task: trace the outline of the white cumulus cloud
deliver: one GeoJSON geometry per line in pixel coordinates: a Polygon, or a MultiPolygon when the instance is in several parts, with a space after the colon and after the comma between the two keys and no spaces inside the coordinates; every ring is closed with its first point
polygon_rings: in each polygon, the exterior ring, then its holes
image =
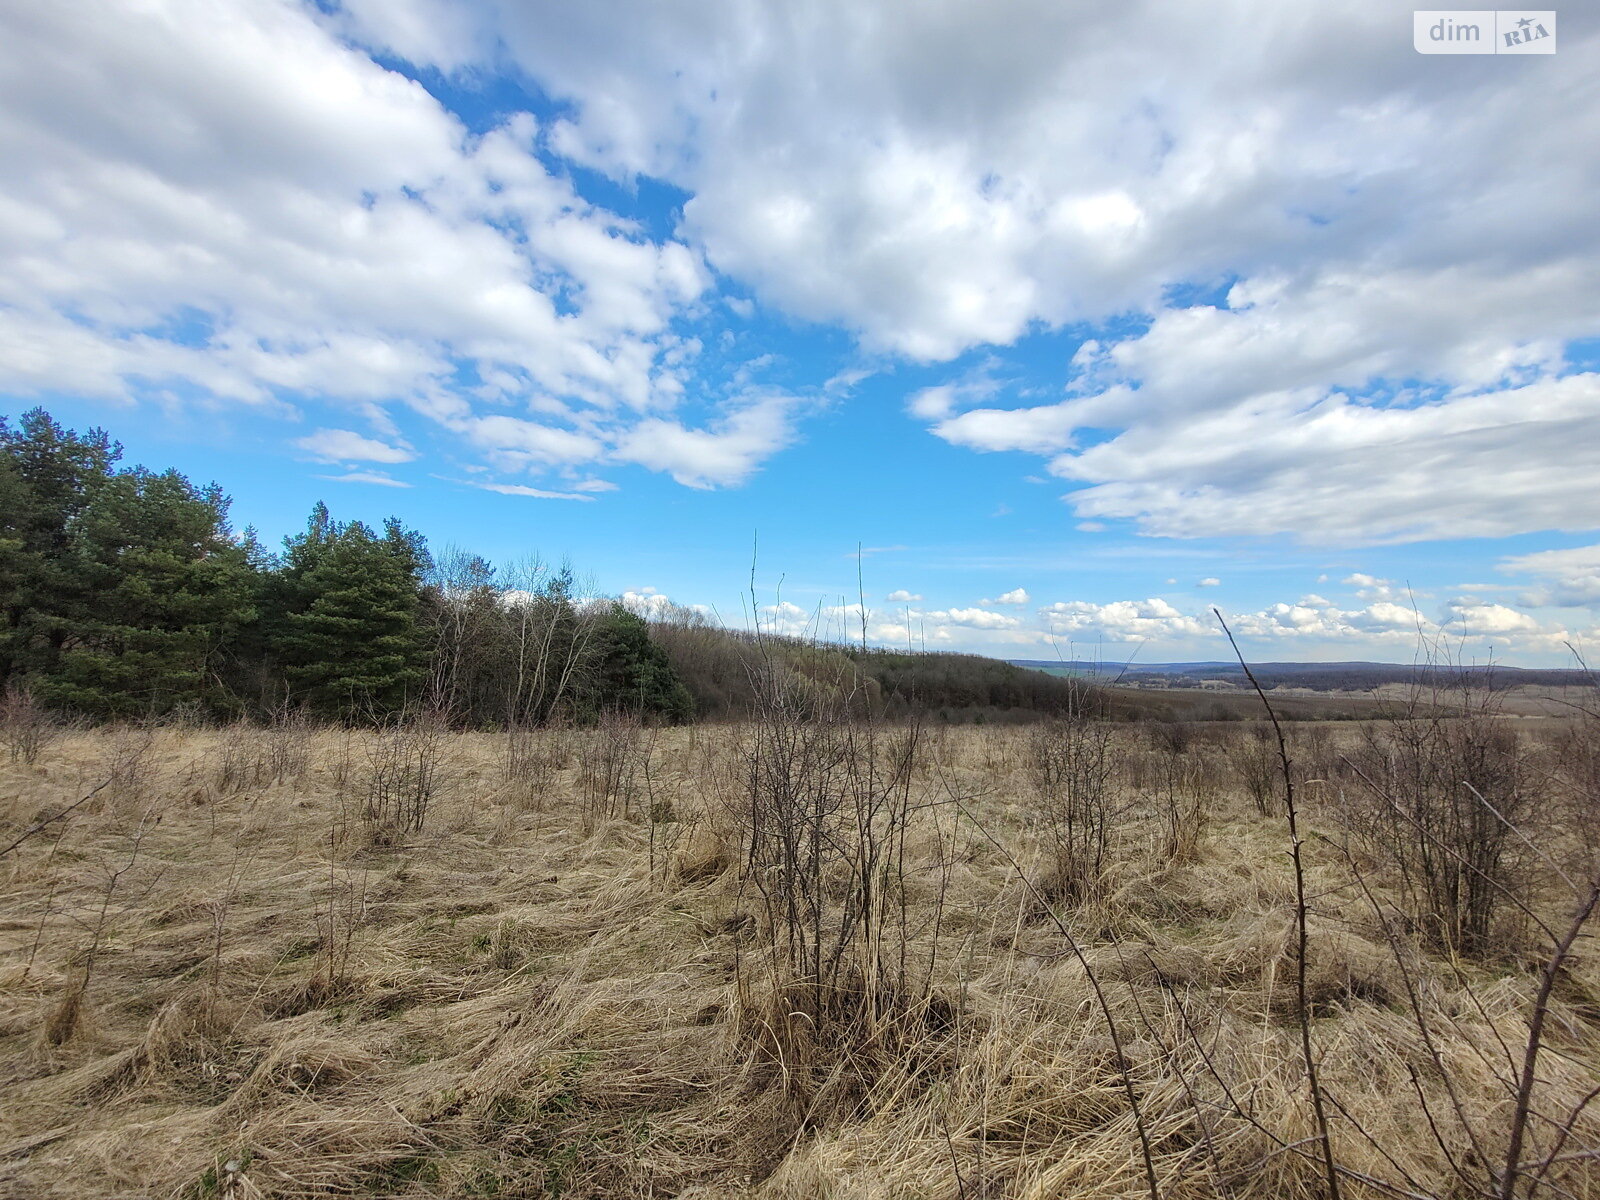
{"type": "Polygon", "coordinates": [[[361,461],[396,464],[412,461],[416,457],[411,449],[368,438],[349,430],[321,429],[296,441],[294,445],[314,457],[328,462],[361,461]]]}
{"type": "Polygon", "coordinates": [[[617,445],[615,457],[669,473],[677,482],[696,488],[736,485],[748,478],[764,460],[795,438],[791,417],[796,401],[787,397],[767,397],[739,408],[702,429],[691,429],[676,421],[656,417],[637,424],[617,445]]]}
{"type": "MultiPolygon", "coordinates": [[[[647,454],[636,431],[644,419],[690,429],[695,415],[663,416],[683,405],[698,343],[674,330],[712,285],[700,250],[586,201],[563,166],[547,166],[550,131],[525,112],[473,132],[422,87],[337,36],[363,27],[363,4],[326,14],[292,0],[240,0],[223,8],[197,0],[112,1],[89,11],[69,5],[6,7],[0,23],[0,391],[23,397],[65,392],[125,401],[177,392],[284,413],[312,405],[343,406],[390,430],[389,409],[403,405],[510,474],[623,458],[705,481],[734,482],[785,441],[737,417],[722,438],[734,451],[702,471],[684,467],[685,454],[647,454]]],[[[485,45],[466,10],[421,0],[382,6],[387,37],[401,54],[458,68],[485,45]]],[[[333,428],[303,440],[299,448],[328,461],[401,462],[400,450],[333,428]]]]}
{"type": "Polygon", "coordinates": [[[1029,593],[1021,587],[1005,592],[994,598],[984,598],[978,602],[982,605],[989,606],[993,605],[1024,606],[1030,602],[1029,593]]]}

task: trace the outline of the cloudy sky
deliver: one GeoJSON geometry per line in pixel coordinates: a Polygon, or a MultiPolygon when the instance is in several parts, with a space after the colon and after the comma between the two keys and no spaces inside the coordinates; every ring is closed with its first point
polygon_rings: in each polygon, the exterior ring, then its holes
{"type": "Polygon", "coordinates": [[[854,628],[858,557],[873,637],[1015,657],[1220,658],[1214,604],[1262,658],[1411,660],[1422,638],[1467,658],[1556,665],[1600,636],[1600,12],[1562,9],[1555,56],[1421,56],[1412,49],[1412,11],[1384,1],[1077,4],[1074,0],[606,0],[554,1],[20,0],[0,7],[0,413],[42,404],[71,425],[106,425],[137,460],[225,483],[239,520],[281,537],[322,497],[340,518],[398,514],[431,536],[498,559],[567,557],[603,591],[706,606],[734,624],[760,617],[792,630],[854,628]]]}

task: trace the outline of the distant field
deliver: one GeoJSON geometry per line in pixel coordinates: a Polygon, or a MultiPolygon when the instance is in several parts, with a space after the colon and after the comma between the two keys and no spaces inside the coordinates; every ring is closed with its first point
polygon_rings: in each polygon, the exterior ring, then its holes
{"type": "MultiPolygon", "coordinates": [[[[1137,718],[1164,721],[1232,721],[1265,719],[1266,713],[1254,690],[1135,687],[1103,687],[1112,712],[1125,712],[1137,718]]],[[[1364,693],[1285,692],[1280,689],[1269,693],[1274,712],[1280,719],[1295,721],[1334,721],[1375,719],[1395,710],[1394,704],[1364,693]]]]}
{"type": "MultiPolygon", "coordinates": [[[[1495,706],[1505,715],[1523,717],[1569,716],[1596,707],[1596,685],[1586,672],[1513,670],[1460,676],[1388,664],[1265,664],[1252,668],[1281,718],[1296,720],[1366,719],[1393,713],[1409,705],[1450,705],[1463,679],[1481,696],[1492,692],[1495,706]]],[[[1264,714],[1259,699],[1237,664],[1159,664],[1123,669],[1116,665],[1019,661],[1015,664],[1055,677],[1079,679],[1103,687],[1127,714],[1143,711],[1156,719],[1203,720],[1250,719],[1264,714]]]]}
{"type": "MultiPolygon", "coordinates": [[[[1263,687],[1301,689],[1320,692],[1367,692],[1393,685],[1451,688],[1466,684],[1503,689],[1512,687],[1567,688],[1594,693],[1597,679],[1586,670],[1464,666],[1444,664],[1262,662],[1251,664],[1251,670],[1263,687]]],[[[1138,687],[1167,687],[1248,686],[1238,661],[1187,663],[1100,663],[1085,661],[1012,660],[1015,664],[1052,675],[1115,682],[1138,687]]]]}

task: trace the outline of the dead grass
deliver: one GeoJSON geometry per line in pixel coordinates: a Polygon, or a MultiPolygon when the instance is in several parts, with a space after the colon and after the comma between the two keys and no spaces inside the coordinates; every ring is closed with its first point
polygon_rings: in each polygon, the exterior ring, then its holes
{"type": "MultiPolygon", "coordinates": [[[[849,1101],[816,1108],[784,1076],[806,1068],[805,1004],[781,993],[740,995],[740,970],[763,931],[739,889],[738,730],[701,728],[654,733],[629,804],[597,804],[572,735],[449,735],[425,826],[379,845],[350,816],[349,773],[366,751],[339,732],[76,731],[0,769],[2,841],[59,811],[112,771],[117,784],[0,861],[0,1195],[23,1197],[619,1196],[948,1198],[1149,1195],[1128,1088],[1136,1093],[1161,1197],[1323,1196],[1319,1161],[1296,1150],[1315,1134],[1293,1020],[1293,893],[1280,822],[1262,814],[1214,741],[1164,749],[1122,730],[1116,746],[1124,803],[1093,898],[1070,907],[1025,885],[1049,867],[1027,778],[1028,730],[948,729],[931,738],[915,784],[961,801],[920,810],[906,839],[908,912],[944,914],[906,923],[929,974],[928,999],[842,1088],[849,1101]],[[1206,804],[1173,852],[1170,790],[1203,778],[1206,804]],[[1166,770],[1161,754],[1185,755],[1183,772],[1166,770]]],[[[1515,964],[1451,962],[1390,944],[1338,854],[1316,842],[1307,849],[1312,908],[1308,976],[1321,1074],[1335,1108],[1331,1134],[1352,1195],[1392,1194],[1356,1182],[1362,1174],[1435,1197],[1477,1194],[1457,1173],[1498,1136],[1510,1107],[1508,1053],[1523,1041],[1534,978],[1515,964]],[[1430,1129],[1428,1112],[1467,1112],[1430,1129]]],[[[1600,980],[1584,942],[1556,993],[1541,1088],[1552,1112],[1600,1084],[1600,980]]],[[[1551,1177],[1572,1197],[1600,1196],[1600,1169],[1582,1160],[1557,1165],[1551,1177]]],[[[1586,1111],[1572,1147],[1600,1145],[1600,1127],[1586,1111]]],[[[1309,824],[1336,829],[1312,801],[1309,824]]],[[[835,1046],[834,1074],[855,1070],[835,1046]]]]}

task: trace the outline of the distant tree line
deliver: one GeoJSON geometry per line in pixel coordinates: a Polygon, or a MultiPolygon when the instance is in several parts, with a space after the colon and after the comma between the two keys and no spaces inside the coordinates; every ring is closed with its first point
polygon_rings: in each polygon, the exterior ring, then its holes
{"type": "Polygon", "coordinates": [[[432,553],[424,536],[392,517],[376,530],[358,521],[340,522],[319,502],[302,530],[269,551],[250,528],[236,533],[229,523],[229,499],[218,484],[196,485],[180,472],[121,466],[122,448],[99,428],[78,435],[36,408],[13,425],[0,416],[0,691],[24,691],[50,709],[100,719],[155,717],[181,710],[215,718],[258,717],[295,709],[329,720],[368,721],[426,709],[460,728],[492,729],[629,714],[655,721],[738,719],[754,711],[757,679],[776,673],[836,708],[841,700],[859,713],[953,721],[1022,721],[1094,705],[1119,717],[1091,687],[979,656],[878,650],[724,629],[695,610],[671,607],[647,620],[615,601],[581,595],[571,570],[530,562],[502,568],[461,549],[432,553]]]}
{"type": "Polygon", "coordinates": [[[752,715],[758,702],[753,677],[774,672],[838,710],[841,702],[858,712],[888,717],[955,723],[1021,723],[1083,711],[1119,721],[1140,716],[1106,690],[1082,681],[1062,678],[977,655],[942,652],[908,652],[725,629],[694,610],[671,608],[658,611],[650,630],[694,698],[696,716],[705,719],[738,719],[752,715]]]}
{"type": "Polygon", "coordinates": [[[422,535],[392,518],[378,531],[358,521],[340,523],[319,502],[304,529],[271,553],[250,529],[236,535],[228,521],[229,500],[218,484],[196,485],[179,472],[120,466],[123,448],[99,428],[79,435],[36,408],[14,425],[0,416],[0,689],[24,689],[47,707],[95,718],[147,717],[184,709],[219,717],[263,714],[288,706],[334,720],[371,720],[426,707],[461,727],[495,727],[561,718],[584,722],[610,710],[670,721],[692,717],[695,703],[643,619],[616,603],[578,597],[570,570],[527,566],[503,573],[478,556],[452,551],[435,559],[422,535]]]}

